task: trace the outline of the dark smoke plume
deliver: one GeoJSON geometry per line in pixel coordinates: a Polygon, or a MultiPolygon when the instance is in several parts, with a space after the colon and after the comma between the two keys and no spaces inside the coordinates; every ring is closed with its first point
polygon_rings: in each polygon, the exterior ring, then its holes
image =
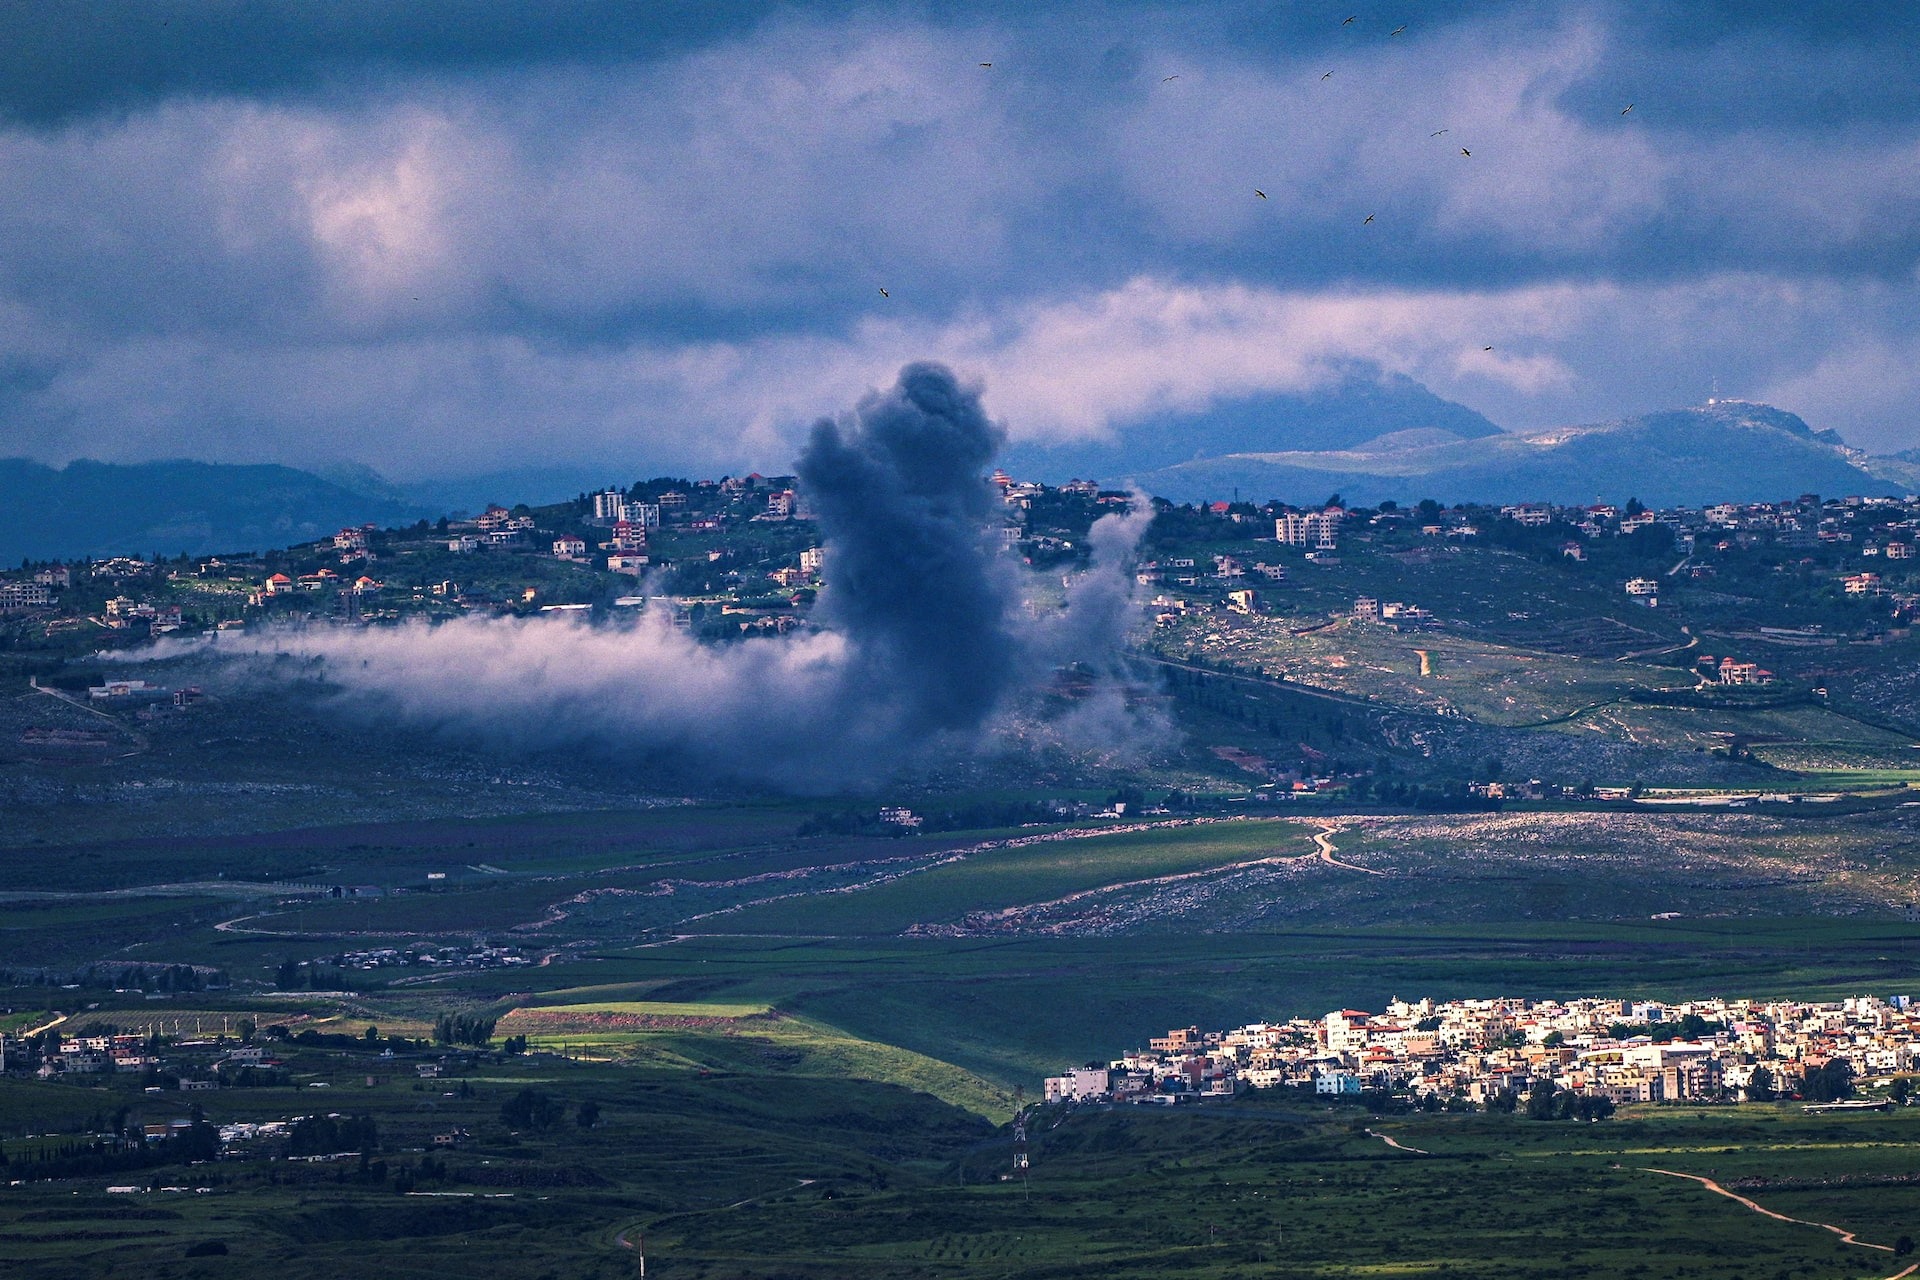
{"type": "Polygon", "coordinates": [[[796,789],[827,789],[868,780],[927,754],[979,746],[1010,699],[1065,662],[1111,671],[1131,620],[1131,552],[1147,520],[1141,508],[1096,524],[1094,566],[1073,584],[1065,612],[1034,622],[1020,609],[1018,574],[989,536],[1000,504],[984,477],[1002,437],[972,391],[937,364],[912,364],[889,390],[868,395],[849,416],[817,423],[797,465],[801,493],[821,524],[827,579],[813,616],[818,630],[703,647],[653,610],[632,625],[595,627],[571,620],[480,618],[369,629],[326,628],[221,637],[208,652],[247,659],[252,673],[267,677],[319,675],[352,709],[516,747],[589,746],[796,789]]]}
{"type": "Polygon", "coordinates": [[[893,390],[865,398],[849,423],[818,422],[797,466],[799,484],[819,519],[830,571],[816,611],[821,626],[848,637],[850,645],[843,698],[888,723],[888,737],[974,729],[990,714],[1005,691],[1024,674],[1022,645],[1009,626],[1016,593],[1012,577],[983,542],[983,526],[997,506],[984,477],[1002,436],[984,414],[977,394],[964,390],[942,366],[920,363],[904,367],[893,390]]]}

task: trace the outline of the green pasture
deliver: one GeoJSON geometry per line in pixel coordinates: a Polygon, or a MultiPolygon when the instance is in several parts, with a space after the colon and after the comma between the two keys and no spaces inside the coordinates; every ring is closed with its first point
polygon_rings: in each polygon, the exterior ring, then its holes
{"type": "Polygon", "coordinates": [[[529,1015],[576,1019],[584,1023],[591,1022],[596,1015],[628,1015],[647,1018],[681,1018],[735,1020],[763,1015],[771,1011],[771,1006],[763,1002],[729,1003],[711,1003],[631,1000],[602,1002],[547,1004],[517,1007],[516,1012],[529,1015]]]}
{"type": "Polygon", "coordinates": [[[0,902],[0,968],[85,965],[96,961],[110,966],[117,951],[122,959],[135,955],[137,949],[153,945],[172,946],[245,909],[223,899],[117,897],[98,899],[58,899],[29,902],[0,902]]]}
{"type": "MultiPolygon", "coordinates": [[[[379,1272],[424,1277],[632,1276],[643,1243],[649,1274],[667,1277],[1077,1277],[1630,1276],[1661,1280],[1879,1280],[1906,1265],[1889,1251],[1920,1210],[1920,1118],[1914,1111],[1810,1117],[1794,1106],[1634,1107],[1596,1126],[1483,1114],[1373,1117],[1279,1092],[1178,1109],[1038,1109],[1028,1123],[1030,1169],[1015,1174],[1009,1131],[909,1089],[800,1075],[629,1061],[619,1065],[545,1058],[522,1063],[476,1063],[429,1082],[335,1071],[331,1090],[239,1090],[201,1096],[214,1121],[309,1115],[315,1103],[376,1120],[381,1146],[368,1157],[313,1165],[272,1159],[269,1145],[240,1160],[0,1188],[0,1227],[11,1274],[42,1280],[144,1274],[196,1277],[264,1269],[297,1280],[379,1272]],[[1653,1170],[1712,1177],[1772,1211],[1858,1233],[1855,1245],[1818,1226],[1766,1217],[1697,1183],[1653,1170]],[[546,1127],[512,1128],[501,1107],[522,1089],[537,1089],[557,1111],[546,1127]],[[453,1127],[470,1135],[454,1146],[421,1150],[453,1127]],[[598,1108],[593,1128],[573,1122],[585,1102],[598,1108]],[[226,1255],[189,1257],[219,1240],[226,1255]],[[155,1189],[109,1196],[111,1184],[155,1189]],[[1380,1133],[1427,1154],[1388,1148],[1380,1133]]],[[[42,1136],[4,1142],[12,1168],[127,1105],[138,1120],[170,1117],[180,1104],[116,1090],[6,1083],[0,1099],[42,1136]]]]}
{"type": "MultiPolygon", "coordinates": [[[[342,824],[337,821],[309,827],[257,827],[238,837],[210,833],[116,838],[111,834],[80,838],[90,824],[82,821],[58,850],[22,845],[0,857],[0,889],[57,889],[64,892],[102,891],[173,882],[215,880],[424,887],[428,872],[443,872],[455,883],[484,883],[500,871],[512,876],[583,874],[638,864],[659,868],[786,844],[810,810],[803,804],[769,803],[753,805],[668,806],[660,809],[510,814],[342,824]],[[60,868],[58,877],[48,876],[49,863],[60,868]]],[[[172,794],[165,802],[178,805],[191,797],[172,794]]]]}
{"type": "MultiPolygon", "coordinates": [[[[535,1029],[527,1033],[531,1047],[636,1066],[674,1067],[754,1075],[805,1076],[828,1080],[861,1080],[894,1085],[924,1093],[972,1113],[998,1120],[1013,1110],[1013,1091],[936,1057],[840,1030],[815,1019],[782,1015],[769,1018],[736,1019],[722,1026],[628,1030],[587,1026],[535,1029]]],[[[517,1025],[511,1017],[502,1023],[503,1031],[512,1032],[517,1025]]],[[[659,1014],[660,1018],[713,1016],[659,1014]]]]}

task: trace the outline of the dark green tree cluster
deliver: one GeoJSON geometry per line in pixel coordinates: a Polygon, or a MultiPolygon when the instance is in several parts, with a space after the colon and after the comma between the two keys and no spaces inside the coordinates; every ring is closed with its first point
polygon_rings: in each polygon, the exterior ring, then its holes
{"type": "Polygon", "coordinates": [[[225,986],[224,975],[215,973],[211,980],[190,965],[175,964],[163,966],[126,966],[113,969],[93,967],[80,976],[81,986],[111,985],[115,988],[148,991],[198,992],[212,986],[225,986]]]}
{"type": "Polygon", "coordinates": [[[160,1166],[214,1160],[219,1152],[218,1132],[212,1125],[199,1120],[190,1127],[153,1142],[131,1142],[75,1141],[39,1149],[34,1159],[18,1159],[8,1167],[8,1177],[29,1181],[96,1176],[128,1172],[160,1166]]]}
{"type": "Polygon", "coordinates": [[[435,1023],[434,1041],[443,1044],[453,1044],[484,1048],[490,1042],[498,1019],[480,1015],[458,1014],[443,1014],[435,1023]]]}
{"type": "Polygon", "coordinates": [[[363,989],[369,984],[352,972],[335,968],[331,969],[317,963],[301,963],[288,959],[275,970],[275,986],[282,990],[306,990],[329,991],[363,989]]]}
{"type": "Polygon", "coordinates": [[[281,1069],[223,1062],[216,1067],[217,1080],[222,1088],[282,1088],[292,1086],[294,1082],[291,1072],[281,1069]]]}
{"type": "Polygon", "coordinates": [[[447,1167],[444,1161],[423,1155],[416,1166],[401,1165],[393,1174],[394,1191],[404,1194],[412,1191],[422,1182],[445,1182],[449,1176],[447,1167]]]}
{"type": "Polygon", "coordinates": [[[1852,1065],[1844,1059],[1834,1058],[1818,1068],[1808,1070],[1803,1078],[1800,1093],[1805,1100],[1817,1103],[1840,1101],[1851,1097],[1854,1092],[1852,1065]]]}
{"type": "Polygon", "coordinates": [[[1637,1023],[1617,1022],[1609,1025],[1608,1035],[1616,1041],[1645,1036],[1657,1043],[1666,1043],[1678,1040],[1694,1041],[1724,1031],[1724,1024],[1690,1013],[1677,1020],[1637,1023]]]}
{"type": "Polygon", "coordinates": [[[565,1108],[563,1104],[541,1090],[526,1086],[502,1104],[500,1113],[503,1122],[515,1129],[547,1129],[557,1124],[564,1118],[565,1108]]]}
{"type": "Polygon", "coordinates": [[[1362,780],[1353,785],[1352,793],[1356,799],[1365,800],[1370,796],[1379,803],[1410,807],[1423,812],[1489,812],[1501,810],[1503,802],[1499,799],[1473,794],[1463,782],[1424,785],[1385,778],[1376,778],[1370,781],[1362,780]]]}
{"type": "Polygon", "coordinates": [[[1527,1096],[1525,1110],[1527,1118],[1535,1120],[1571,1120],[1590,1121],[1610,1118],[1615,1113],[1615,1104],[1606,1097],[1590,1095],[1559,1089],[1551,1080],[1536,1080],[1527,1096]]]}
{"type": "Polygon", "coordinates": [[[289,1134],[289,1154],[294,1156],[321,1155],[355,1151],[369,1152],[377,1149],[379,1142],[376,1123],[371,1116],[338,1117],[321,1115],[305,1117],[295,1123],[289,1134]]]}

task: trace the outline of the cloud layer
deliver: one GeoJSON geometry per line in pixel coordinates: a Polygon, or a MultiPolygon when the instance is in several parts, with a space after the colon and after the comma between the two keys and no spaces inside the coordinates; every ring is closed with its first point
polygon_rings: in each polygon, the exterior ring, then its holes
{"type": "Polygon", "coordinates": [[[693,468],[784,465],[807,422],[922,354],[952,361],[991,387],[1009,433],[1033,439],[1098,435],[1130,420],[1311,382],[1333,358],[1371,358],[1516,426],[1601,418],[1698,398],[1715,376],[1729,392],[1770,396],[1875,448],[1920,444],[1920,388],[1898,372],[1920,338],[1920,42],[1889,31],[1912,18],[1754,6],[1493,5],[1467,15],[1266,13],[1234,4],[1039,11],[992,6],[936,21],[853,7],[759,20],[723,7],[662,8],[639,26],[596,3],[526,7],[447,0],[431,7],[262,5],[174,17],[161,5],[36,6],[0,80],[0,420],[12,451],[56,461],[76,455],[368,463],[405,477],[557,458],[693,468]]]}

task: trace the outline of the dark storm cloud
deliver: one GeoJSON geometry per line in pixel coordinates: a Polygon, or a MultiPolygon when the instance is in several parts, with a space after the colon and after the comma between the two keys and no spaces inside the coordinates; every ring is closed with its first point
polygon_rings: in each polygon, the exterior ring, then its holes
{"type": "Polygon", "coordinates": [[[88,115],[133,110],[168,97],[300,95],[371,88],[409,73],[474,72],[555,62],[603,64],[664,56],[741,28],[768,12],[766,5],[728,0],[391,0],[16,0],[5,5],[6,38],[0,41],[0,118],[37,125],[62,124],[88,115]]]}
{"type": "MultiPolygon", "coordinates": [[[[1095,561],[1070,594],[1066,610],[1036,623],[1018,608],[1013,573],[997,544],[998,505],[984,478],[1000,438],[974,391],[936,365],[914,364],[842,419],[819,423],[798,465],[804,496],[820,518],[827,582],[815,616],[821,629],[715,647],[699,644],[667,619],[663,600],[635,627],[592,627],[555,619],[464,618],[444,624],[221,637],[218,645],[161,649],[235,663],[210,677],[272,680],[315,675],[334,687],[347,711],[522,749],[578,746],[796,789],[830,788],[880,777],[934,753],[980,748],[997,713],[1059,663],[1080,662],[1107,673],[1131,623],[1131,556],[1145,522],[1139,516],[1097,524],[1095,561]]],[[[1112,748],[1154,726],[1105,697],[1094,745],[1112,748]]]]}

